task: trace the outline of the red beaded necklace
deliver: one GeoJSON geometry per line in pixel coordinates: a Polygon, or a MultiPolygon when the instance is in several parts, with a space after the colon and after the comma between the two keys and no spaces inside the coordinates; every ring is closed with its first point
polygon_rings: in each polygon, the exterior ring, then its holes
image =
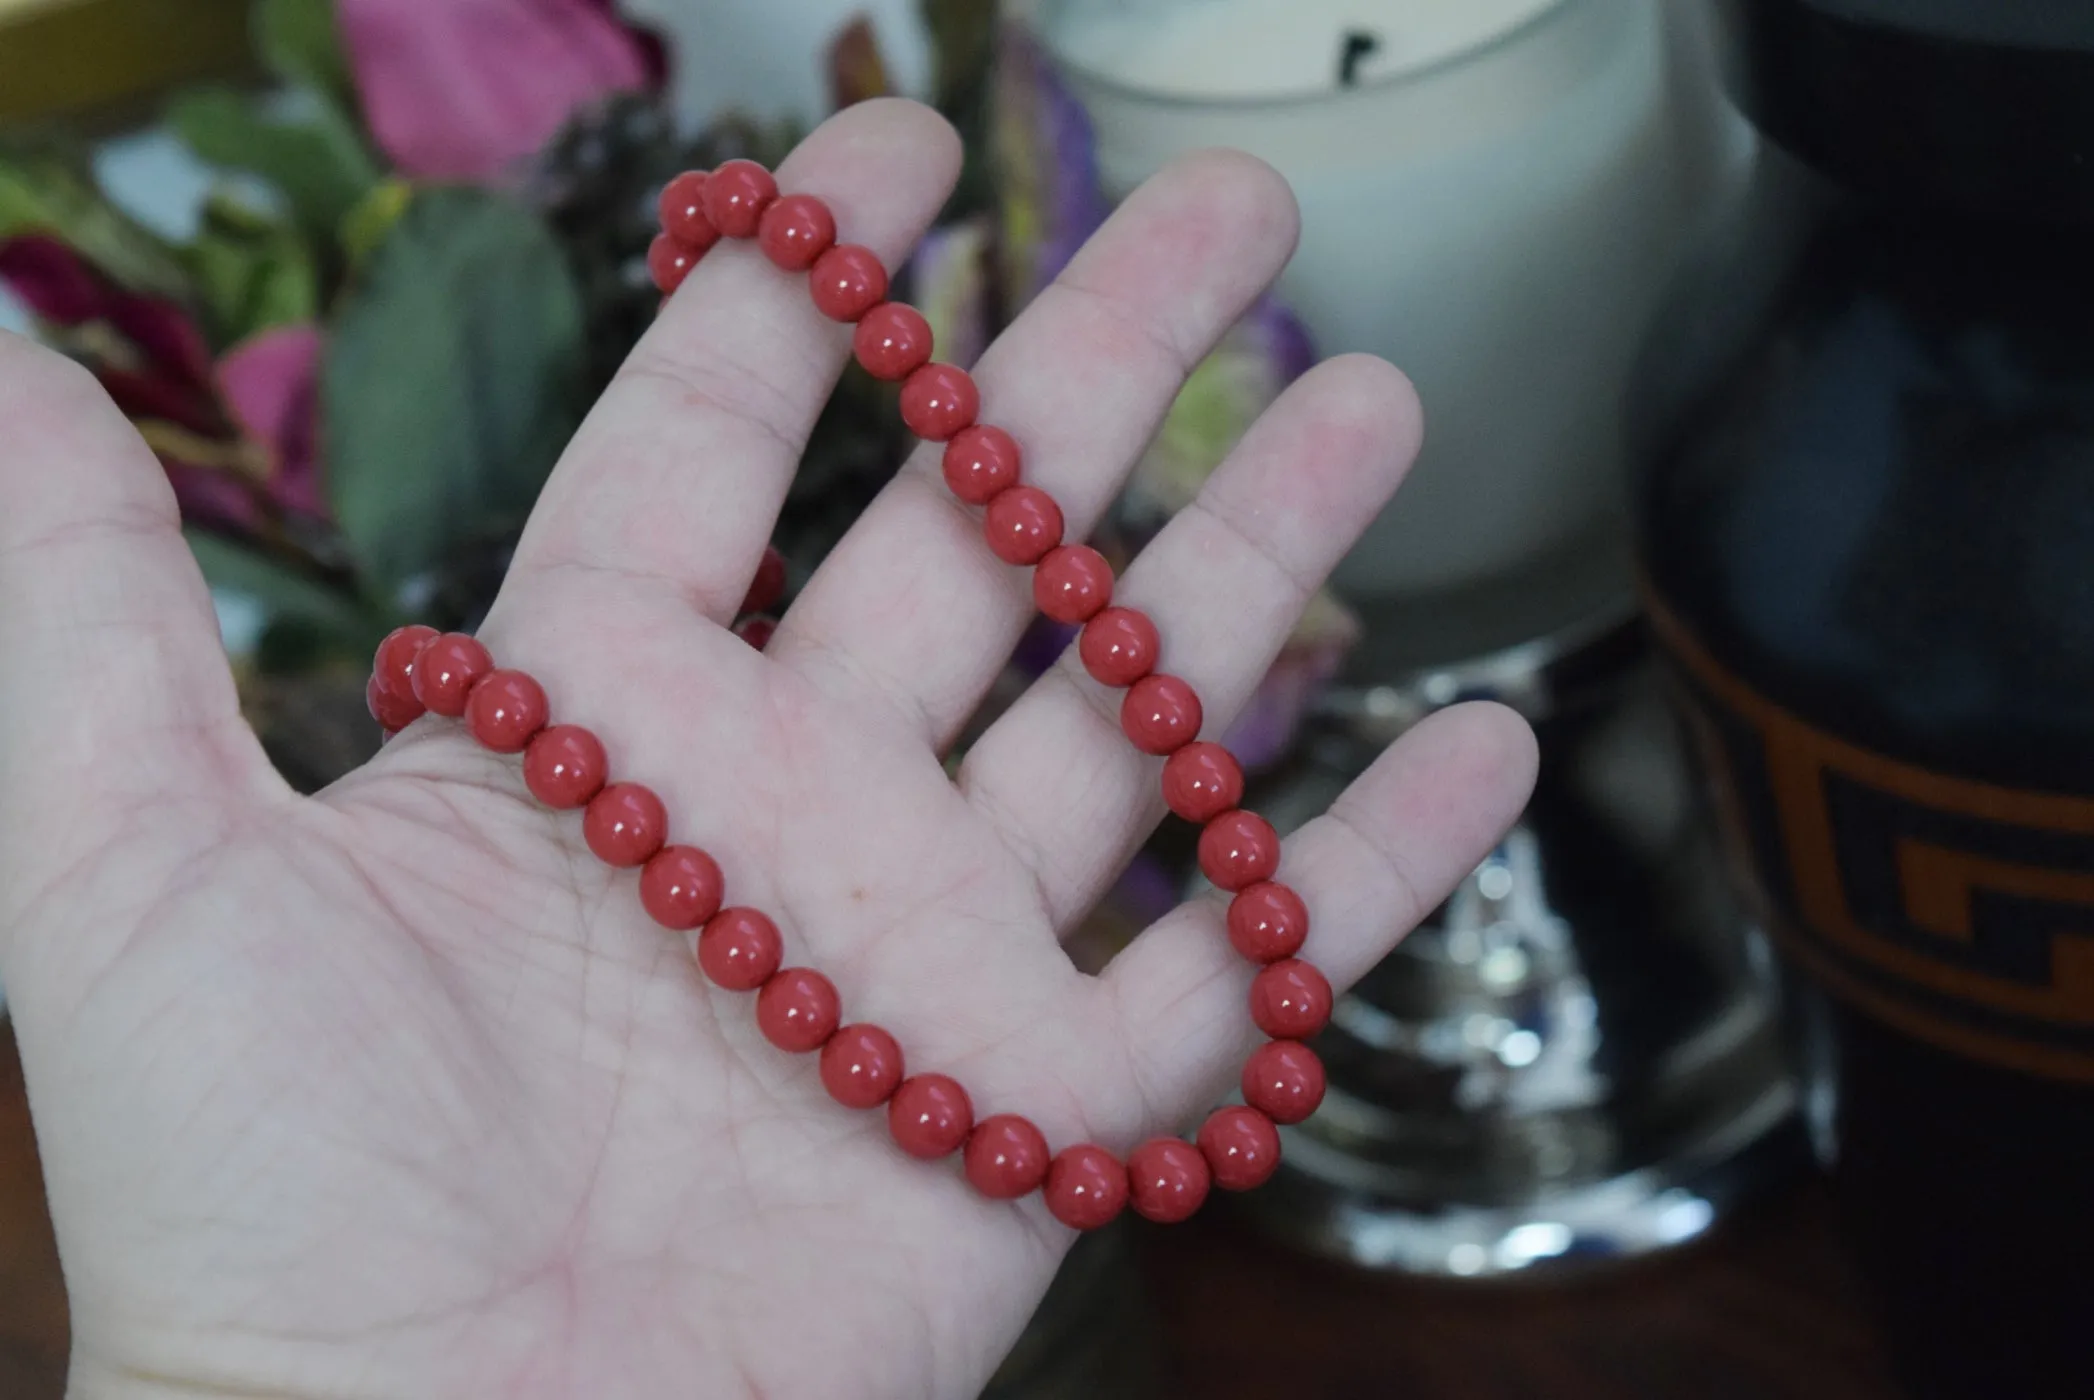
{"type": "MultiPolygon", "coordinates": [[[[391,633],[379,647],[366,698],[389,736],[426,712],[465,720],[475,739],[494,752],[521,753],[528,790],[549,808],[581,809],[587,846],[610,866],[639,869],[639,899],[651,918],[670,930],[697,930],[697,964],[717,987],[755,994],[759,1029],[780,1050],[819,1053],[820,1080],[833,1099],[856,1110],[886,1105],[892,1139],[910,1156],[934,1160],[962,1150],[966,1178],[986,1197],[1011,1200],[1042,1188],[1051,1214],[1074,1229],[1095,1229],[1129,1205],[1156,1222],[1187,1219],[1215,1186],[1239,1191],[1263,1184],[1279,1165],[1277,1124],[1301,1122],[1324,1096],[1324,1069],[1304,1041],[1327,1023],[1333,991],[1319,970],[1296,957],[1309,927],[1304,901],[1274,876],[1281,844],[1271,824],[1241,807],[1243,770],[1222,745],[1198,740],[1202,703],[1184,679],[1154,672],[1161,645],[1157,627],[1143,612],[1111,605],[1112,568],[1095,549],[1065,542],[1062,511],[1046,492],[1020,483],[1021,449],[1005,430],[977,422],[980,392],[964,369],[930,361],[933,334],[919,311],[886,298],[888,274],[869,248],[836,242],[836,220],[819,198],[779,194],[773,176],[752,161],[732,160],[714,171],[681,174],[665,190],[648,266],[659,289],[670,295],[719,237],[754,238],[779,269],[809,272],[812,301],[825,316],[854,326],[854,355],[870,374],[900,384],[900,411],[912,433],[944,444],[943,477],[958,499],[982,508],[988,546],[1008,564],[1032,567],[1035,604],[1051,619],[1081,627],[1079,658],[1098,682],[1125,690],[1120,725],[1138,749],[1164,758],[1161,787],[1171,812],[1202,826],[1197,858],[1208,879],[1233,895],[1226,921],[1232,946],[1262,968],[1251,985],[1249,1014],[1270,1040],[1251,1055],[1240,1077],[1245,1106],[1220,1107],[1206,1119],[1193,1144],[1165,1136],[1135,1147],[1124,1165],[1103,1147],[1083,1142],[1052,1154],[1038,1127],[1008,1112],[977,1121],[966,1089],[938,1072],[904,1076],[904,1054],[891,1033],[871,1024],[842,1025],[839,993],[822,973],[782,965],[783,941],[775,922],[755,908],[722,907],[723,873],[700,848],[666,843],[667,813],[657,794],[636,782],[609,782],[605,747],[587,728],[550,722],[546,693],[530,675],[497,667],[475,638],[414,625],[391,633]]],[[[737,632],[760,649],[775,624],[763,614],[783,595],[783,561],[770,550],[744,603],[737,632]]]]}

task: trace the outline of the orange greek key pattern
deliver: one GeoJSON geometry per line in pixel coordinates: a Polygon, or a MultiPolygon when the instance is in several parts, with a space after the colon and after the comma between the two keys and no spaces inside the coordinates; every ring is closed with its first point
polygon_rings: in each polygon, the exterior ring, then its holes
{"type": "Polygon", "coordinates": [[[1713,791],[1726,845],[1761,920],[1815,975],[1860,1009],[1916,1037],[1963,1055],[2046,1077],[2094,1081],[2094,798],[2014,789],[1940,774],[1869,751],[1812,726],[1766,699],[1717,663],[1676,619],[1654,605],[1653,626],[1687,682],[1689,729],[1713,791]]]}

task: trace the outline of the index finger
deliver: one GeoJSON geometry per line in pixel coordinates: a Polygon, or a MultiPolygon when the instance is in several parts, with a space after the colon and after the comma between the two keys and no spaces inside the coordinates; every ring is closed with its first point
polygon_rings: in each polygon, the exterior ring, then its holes
{"type": "MultiPolygon", "coordinates": [[[[809,434],[850,352],[850,328],[826,319],[810,301],[806,276],[773,268],[753,242],[722,240],[708,252],[634,351],[556,466],[519,544],[505,597],[570,567],[612,573],[683,593],[716,622],[729,620],[746,590],[809,434]]],[[[876,100],[851,107],[809,134],[777,172],[781,190],[821,197],[836,215],[840,241],[863,243],[892,270],[921,236],[955,184],[960,162],[958,138],[938,114],[912,101],[876,100]]]]}

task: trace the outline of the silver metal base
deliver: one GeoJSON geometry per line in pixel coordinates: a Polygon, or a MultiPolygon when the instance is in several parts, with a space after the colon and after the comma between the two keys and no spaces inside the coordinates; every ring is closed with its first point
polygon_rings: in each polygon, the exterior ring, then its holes
{"type": "Polygon", "coordinates": [[[1298,1129],[1283,1130],[1284,1166],[1274,1182],[1241,1198],[1236,1208],[1263,1231],[1293,1246],[1366,1268],[1473,1279],[1594,1264],[1640,1256],[1692,1242],[1772,1183],[1792,1178],[1808,1154],[1794,1115],[1794,1093],[1782,1084],[1698,1149],[1615,1177],[1542,1190],[1529,1202],[1496,1206],[1417,1199],[1400,1181],[1298,1129]]]}
{"type": "Polygon", "coordinates": [[[1339,691],[1306,760],[1258,801],[1284,829],[1312,817],[1403,728],[1457,699],[1491,696],[1523,710],[1540,734],[1544,767],[1524,817],[1461,887],[1343,1000],[1319,1043],[1332,1086],[1319,1113],[1288,1133],[1281,1176],[1243,1205],[1262,1226],[1298,1246],[1368,1266],[1454,1276],[1496,1275],[1661,1249],[1697,1237],[1759,1183],[1787,1176],[1804,1158],[1771,958],[1728,892],[1720,857],[1638,624],[1622,610],[1568,631],[1403,679],[1339,691]]]}

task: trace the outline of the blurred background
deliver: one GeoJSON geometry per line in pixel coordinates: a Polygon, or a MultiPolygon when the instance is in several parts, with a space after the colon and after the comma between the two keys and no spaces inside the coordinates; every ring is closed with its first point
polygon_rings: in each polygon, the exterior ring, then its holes
{"type": "MultiPolygon", "coordinates": [[[[1373,350],[1416,379],[1429,421],[1421,466],[1308,612],[1229,738],[1282,829],[1317,813],[1388,741],[1438,707],[1482,695],[1519,707],[1543,738],[1543,774],[1528,814],[1446,904],[1342,1002],[1319,1044],[1332,1084],[1271,1185],[1166,1233],[1129,1220],[1085,1240],[990,1391],[996,1397],[2066,1397],[2086,1394],[2094,1297],[2094,355],[2094,9],[2076,0],[493,0],[489,0],[0,0],[0,322],[88,364],[167,467],[255,728],[292,782],[317,789],[377,749],[361,690],[372,644],[400,621],[475,626],[552,460],[657,307],[645,259],[665,181],[738,155],[773,164],[827,112],[887,92],[934,102],[968,140],[961,187],[897,282],[962,366],[1048,281],[1127,190],[1180,151],[1240,145],[1287,174],[1303,208],[1302,244],[1280,284],[1196,371],[1094,543],[1119,565],[1192,495],[1261,408],[1320,355],[1373,350]]],[[[0,1396],[63,1393],[67,1312],[12,1038],[0,1044],[0,1396]]],[[[909,450],[891,389],[851,369],[822,418],[777,529],[790,597],[909,450]]],[[[1096,965],[1197,883],[1187,831],[1161,831],[1075,944],[1096,965]]],[[[991,713],[1053,661],[1072,633],[1042,622],[1015,655],[991,713]]]]}

